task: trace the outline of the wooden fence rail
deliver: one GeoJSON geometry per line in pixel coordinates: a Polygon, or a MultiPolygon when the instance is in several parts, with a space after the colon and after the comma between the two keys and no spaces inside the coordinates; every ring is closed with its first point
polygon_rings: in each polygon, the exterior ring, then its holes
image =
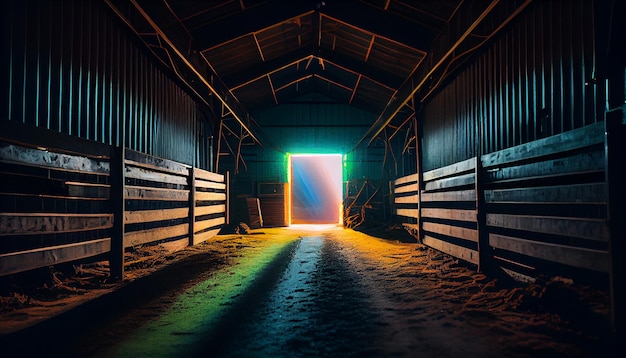
{"type": "Polygon", "coordinates": [[[604,149],[604,122],[595,124],[483,156],[485,200],[489,244],[494,250],[495,260],[518,271],[525,271],[532,274],[554,268],[548,263],[608,273],[610,265],[609,246],[609,232],[607,222],[604,149]]]}
{"type": "Polygon", "coordinates": [[[602,122],[500,151],[473,158],[423,173],[421,183],[417,182],[418,175],[414,174],[395,180],[394,187],[396,214],[417,221],[404,224],[420,241],[432,247],[472,263],[479,265],[481,260],[493,260],[492,264],[521,273],[532,275],[548,271],[554,272],[575,269],[609,273],[611,268],[610,233],[607,217],[607,189],[605,175],[605,124],[602,122]],[[416,192],[420,187],[420,201],[418,205],[416,192]],[[481,223],[479,212],[485,217],[481,223]]]}
{"type": "Polygon", "coordinates": [[[193,229],[189,232],[193,232],[191,246],[209,239],[217,234],[220,230],[222,225],[226,223],[227,201],[227,196],[225,180],[223,175],[214,173],[193,167],[194,189],[192,199],[194,211],[192,217],[193,229]]]}
{"type": "MultiPolygon", "coordinates": [[[[419,218],[419,182],[418,173],[400,178],[393,182],[394,204],[395,214],[402,217],[417,219],[419,218]]],[[[409,222],[406,227],[409,229],[418,230],[418,228],[414,226],[414,223],[409,222]]],[[[411,220],[414,222],[417,220],[411,220]]]]}
{"type": "Polygon", "coordinates": [[[224,176],[158,157],[64,135],[54,132],[4,121],[0,140],[0,277],[50,265],[109,255],[112,277],[123,276],[124,250],[141,245],[159,244],[172,251],[207,240],[216,235],[227,220],[227,190],[224,176]]]}
{"type": "Polygon", "coordinates": [[[422,230],[422,240],[425,244],[454,256],[475,264],[479,264],[478,244],[479,240],[477,221],[476,186],[476,157],[441,168],[423,173],[424,189],[421,193],[421,206],[420,214],[422,230]]]}

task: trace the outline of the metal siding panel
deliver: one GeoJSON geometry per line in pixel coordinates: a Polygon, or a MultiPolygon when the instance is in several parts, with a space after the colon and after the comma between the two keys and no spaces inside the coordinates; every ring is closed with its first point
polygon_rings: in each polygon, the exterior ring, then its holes
{"type": "Polygon", "coordinates": [[[323,104],[303,104],[301,105],[284,105],[271,110],[254,114],[255,120],[263,127],[268,128],[267,134],[272,142],[282,149],[289,152],[317,151],[330,152],[345,152],[351,149],[363,133],[374,120],[371,114],[356,110],[345,105],[323,104]],[[297,121],[298,127],[293,126],[297,121]]]}
{"type": "Polygon", "coordinates": [[[31,17],[30,19],[26,18],[24,22],[25,28],[24,45],[24,58],[23,75],[22,79],[23,83],[22,102],[22,107],[23,121],[28,124],[37,125],[36,117],[34,114],[34,108],[36,108],[36,95],[30,96],[26,95],[29,93],[35,93],[36,83],[36,68],[33,67],[33,62],[36,62],[38,58],[38,53],[32,48],[36,46],[36,42],[28,40],[34,37],[36,40],[36,21],[29,21],[37,18],[31,17]],[[29,54],[35,54],[30,57],[29,54]]]}
{"type": "Polygon", "coordinates": [[[429,97],[423,113],[423,144],[424,170],[432,169],[466,159],[474,155],[477,120],[481,122],[483,140],[481,145],[485,154],[583,126],[602,119],[598,104],[602,101],[602,93],[596,93],[595,86],[584,85],[586,81],[594,76],[593,5],[586,2],[556,3],[552,2],[540,2],[530,7],[502,34],[495,38],[491,46],[487,48],[433,96],[429,97]],[[542,120],[547,127],[542,130],[542,120]]]}
{"type": "Polygon", "coordinates": [[[57,131],[61,131],[62,124],[61,123],[64,92],[63,84],[64,68],[63,54],[66,46],[66,41],[64,35],[64,12],[62,6],[54,6],[50,9],[48,21],[48,30],[50,34],[50,50],[48,64],[48,71],[50,78],[48,90],[49,111],[48,112],[48,128],[57,131]],[[53,19],[61,19],[59,27],[55,29],[55,24],[53,19]]]}
{"type": "MultiPolygon", "coordinates": [[[[345,153],[352,148],[358,139],[362,137],[367,128],[375,119],[372,114],[354,109],[348,106],[331,104],[306,104],[304,105],[285,105],[266,111],[253,114],[256,121],[263,127],[268,128],[267,134],[276,146],[287,152],[294,153],[310,152],[333,153],[345,153]],[[293,126],[297,119],[298,126],[293,126]]],[[[252,148],[253,155],[247,155],[248,173],[252,180],[259,182],[286,181],[286,162],[283,154],[275,151],[252,148]]],[[[359,165],[348,165],[351,175],[357,178],[366,177],[375,179],[381,176],[382,155],[373,158],[363,155],[359,157],[354,153],[363,151],[379,153],[378,147],[367,150],[360,149],[350,154],[351,159],[359,165]]]]}
{"type": "Polygon", "coordinates": [[[61,2],[53,6],[48,2],[12,0],[3,3],[5,26],[9,31],[1,46],[6,59],[2,63],[5,88],[1,102],[2,116],[9,119],[112,145],[124,145],[132,149],[149,153],[158,152],[167,158],[189,163],[194,163],[196,132],[196,104],[193,98],[168,77],[152,61],[146,50],[129,37],[126,29],[112,18],[104,3],[96,2],[61,2]]]}
{"type": "Polygon", "coordinates": [[[50,15],[51,13],[51,8],[48,3],[42,3],[39,22],[40,34],[40,41],[39,51],[41,58],[39,65],[39,93],[40,103],[38,109],[38,116],[45,127],[50,128],[51,124],[51,120],[50,116],[51,110],[51,88],[53,77],[51,69],[52,63],[51,53],[53,45],[51,43],[51,36],[52,32],[50,31],[51,23],[50,15]]]}

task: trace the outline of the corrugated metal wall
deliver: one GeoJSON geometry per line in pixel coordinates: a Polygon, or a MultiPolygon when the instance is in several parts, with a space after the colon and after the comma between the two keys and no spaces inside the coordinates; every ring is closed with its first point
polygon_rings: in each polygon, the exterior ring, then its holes
{"type": "Polygon", "coordinates": [[[155,63],[145,49],[125,27],[113,17],[105,3],[100,1],[3,1],[2,84],[3,88],[0,103],[3,118],[50,129],[83,138],[114,145],[122,145],[135,150],[190,164],[196,164],[204,154],[196,151],[196,143],[199,139],[204,141],[199,147],[206,149],[206,136],[197,138],[199,115],[196,102],[170,78],[168,73],[155,63]]]}
{"type": "MultiPolygon", "coordinates": [[[[279,151],[266,150],[258,151],[249,164],[255,168],[251,171],[259,181],[270,181],[274,178],[286,180],[286,166],[285,153],[299,154],[304,153],[345,154],[353,148],[357,142],[364,134],[375,119],[375,115],[344,105],[323,103],[311,104],[303,104],[282,105],[274,109],[253,114],[255,119],[264,130],[270,142],[268,145],[275,145],[279,151]],[[261,165],[256,166],[255,162],[261,165]]],[[[376,178],[380,178],[382,162],[367,160],[365,154],[352,153],[347,160],[352,161],[352,157],[358,156],[359,165],[347,166],[351,168],[345,179],[374,175],[376,178]]],[[[382,160],[382,156],[377,156],[378,152],[375,148],[371,153],[382,160]]]]}
{"type": "Polygon", "coordinates": [[[375,119],[374,115],[347,105],[320,103],[308,104],[304,103],[290,105],[286,104],[271,110],[254,114],[255,120],[265,129],[270,140],[287,152],[324,152],[345,153],[352,149],[375,119]]]}
{"type": "Polygon", "coordinates": [[[596,72],[594,33],[594,3],[590,1],[536,1],[514,20],[503,34],[496,37],[488,48],[432,98],[427,98],[427,104],[422,116],[423,140],[423,166],[425,171],[451,164],[477,155],[478,122],[482,131],[482,154],[496,151],[587,125],[602,119],[603,89],[590,82],[596,72]]]}

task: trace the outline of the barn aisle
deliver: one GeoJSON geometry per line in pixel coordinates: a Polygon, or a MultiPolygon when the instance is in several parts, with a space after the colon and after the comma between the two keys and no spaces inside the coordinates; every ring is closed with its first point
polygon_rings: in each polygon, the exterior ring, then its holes
{"type": "Polygon", "coordinates": [[[594,290],[562,279],[528,285],[520,285],[484,275],[450,257],[418,244],[376,238],[356,231],[332,228],[322,231],[301,231],[285,229],[263,229],[244,235],[219,236],[216,241],[202,246],[213,255],[190,260],[190,265],[168,268],[140,280],[140,285],[104,297],[96,304],[85,304],[79,317],[56,319],[44,328],[16,337],[8,351],[14,356],[41,354],[49,356],[131,356],[306,357],[329,356],[514,357],[547,356],[579,357],[611,354],[605,330],[608,302],[594,290]],[[39,335],[44,338],[42,345],[25,345],[39,335]],[[171,288],[153,291],[148,289],[167,282],[171,288]],[[197,273],[185,278],[183,271],[197,273]],[[580,311],[581,307],[593,307],[587,312],[580,311]]]}

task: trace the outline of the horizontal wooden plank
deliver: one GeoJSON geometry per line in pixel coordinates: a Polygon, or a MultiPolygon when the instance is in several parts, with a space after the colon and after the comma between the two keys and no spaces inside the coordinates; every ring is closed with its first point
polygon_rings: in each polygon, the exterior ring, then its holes
{"type": "Polygon", "coordinates": [[[224,193],[210,192],[206,192],[196,191],[195,196],[196,201],[222,201],[226,200],[226,194],[224,193]]]}
{"type": "Polygon", "coordinates": [[[45,213],[0,213],[0,236],[15,235],[27,235],[57,233],[67,233],[110,228],[112,227],[113,219],[113,214],[67,214],[45,213]]]}
{"type": "Polygon", "coordinates": [[[221,228],[217,228],[219,229],[215,229],[196,234],[194,235],[193,244],[194,245],[196,245],[200,243],[211,239],[217,235],[220,232],[221,228]]]}
{"type": "Polygon", "coordinates": [[[427,193],[422,190],[421,199],[422,202],[446,202],[469,201],[476,201],[476,194],[474,189],[468,189],[470,190],[453,191],[445,192],[427,193]]]}
{"type": "Polygon", "coordinates": [[[106,160],[109,156],[111,151],[111,146],[100,142],[85,139],[72,135],[64,134],[56,131],[29,125],[13,120],[2,120],[2,130],[0,133],[0,141],[17,144],[21,146],[36,147],[43,147],[48,148],[52,151],[73,155],[76,154],[96,159],[106,160]]]}
{"type": "Polygon", "coordinates": [[[610,270],[610,257],[608,252],[604,251],[581,248],[534,241],[491,233],[489,236],[489,243],[492,247],[513,252],[524,255],[571,266],[608,273],[610,270]]]}
{"type": "Polygon", "coordinates": [[[537,158],[548,155],[570,151],[602,143],[604,142],[604,123],[600,122],[569,131],[553,136],[536,140],[531,142],[481,156],[482,166],[485,168],[513,163],[519,161],[537,158]]]}
{"type": "Polygon", "coordinates": [[[415,173],[410,175],[399,178],[394,181],[394,185],[397,186],[398,186],[409,183],[413,183],[413,182],[417,183],[419,178],[419,173],[415,173]]]}
{"type": "Polygon", "coordinates": [[[194,210],[194,215],[197,216],[209,215],[210,214],[225,213],[226,207],[223,203],[218,205],[202,206],[196,206],[194,210]]]}
{"type": "Polygon", "coordinates": [[[71,197],[78,198],[76,197],[92,198],[96,199],[101,198],[109,198],[110,194],[110,185],[106,184],[85,183],[79,182],[74,182],[66,181],[64,184],[66,185],[68,192],[68,196],[71,197]]]}
{"type": "Polygon", "coordinates": [[[409,231],[410,234],[417,234],[419,231],[419,224],[415,223],[402,223],[402,225],[405,229],[405,230],[409,231]]]}
{"type": "Polygon", "coordinates": [[[136,164],[133,165],[141,165],[153,170],[165,171],[182,175],[189,176],[189,171],[191,166],[178,162],[133,150],[127,148],[124,152],[125,154],[125,159],[136,164]]]}
{"type": "Polygon", "coordinates": [[[200,180],[198,179],[215,182],[224,183],[225,177],[224,179],[224,175],[208,171],[198,168],[193,168],[196,180],[200,180]]]}
{"type": "Polygon", "coordinates": [[[124,216],[124,223],[129,224],[142,223],[185,218],[189,216],[189,208],[172,208],[170,209],[147,210],[137,211],[125,211],[124,216]]]}
{"type": "Polygon", "coordinates": [[[125,233],[124,236],[124,248],[166,239],[189,234],[189,224],[186,223],[177,225],[154,228],[140,231],[125,233]]]}
{"type": "Polygon", "coordinates": [[[95,240],[37,249],[0,255],[0,276],[12,274],[47,266],[86,258],[109,252],[110,250],[110,238],[104,238],[95,240]]]}
{"type": "MultiPolygon", "coordinates": [[[[158,247],[160,254],[174,252],[185,248],[189,246],[189,238],[180,238],[172,240],[159,242],[158,244],[153,245],[153,247],[158,247]]],[[[123,264],[124,267],[130,267],[135,266],[140,263],[148,261],[152,261],[156,258],[152,255],[147,256],[142,256],[136,259],[130,260],[125,260],[123,264]]]]}
{"type": "Polygon", "coordinates": [[[196,180],[194,184],[197,188],[215,189],[220,190],[225,190],[226,186],[224,183],[212,182],[208,181],[196,180]]]}
{"type": "MultiPolygon", "coordinates": [[[[65,187],[57,186],[53,183],[48,189],[48,191],[41,187],[26,186],[21,188],[22,192],[11,191],[12,188],[5,186],[0,182],[0,196],[13,196],[15,200],[26,200],[17,204],[22,207],[29,207],[26,203],[36,198],[41,202],[47,199],[54,199],[60,203],[64,200],[69,200],[73,202],[86,201],[92,202],[105,201],[109,201],[110,191],[109,185],[95,186],[82,186],[68,185],[65,187]]],[[[39,206],[36,208],[31,208],[37,211],[47,211],[39,206]]],[[[5,198],[0,198],[0,200],[8,200],[5,198]]]]}
{"type": "Polygon", "coordinates": [[[551,234],[601,241],[607,241],[609,237],[609,231],[606,221],[598,219],[572,218],[544,216],[498,214],[488,213],[486,216],[486,222],[488,226],[527,231],[540,233],[551,234]]]}
{"type": "Polygon", "coordinates": [[[40,194],[47,195],[68,196],[75,195],[69,191],[75,191],[79,185],[88,196],[100,195],[107,191],[102,189],[107,186],[109,180],[109,176],[95,173],[62,171],[51,168],[38,168],[33,171],[33,167],[17,166],[13,164],[0,163],[0,190],[6,192],[40,194]]]}
{"type": "Polygon", "coordinates": [[[394,189],[394,193],[399,194],[405,193],[416,192],[419,190],[419,187],[417,183],[413,183],[415,184],[411,184],[399,187],[395,187],[394,189]]]}
{"type": "Polygon", "coordinates": [[[189,168],[181,164],[177,165],[172,165],[168,167],[160,167],[155,165],[133,161],[127,159],[124,161],[126,166],[147,169],[148,171],[152,171],[162,173],[170,174],[179,176],[183,176],[187,177],[189,174],[189,168]]]}
{"type": "Polygon", "coordinates": [[[195,232],[206,230],[206,229],[216,227],[220,225],[225,224],[225,218],[223,217],[217,217],[219,218],[214,218],[206,220],[198,221],[197,220],[194,224],[194,228],[195,232]]]}
{"type": "Polygon", "coordinates": [[[69,205],[73,211],[67,210],[67,213],[73,213],[90,214],[107,211],[109,198],[75,197],[34,194],[6,193],[0,191],[0,203],[2,210],[23,213],[47,213],[51,211],[51,208],[57,208],[61,206],[69,205]]]}
{"type": "Polygon", "coordinates": [[[394,202],[397,204],[413,204],[417,205],[418,203],[418,199],[419,199],[417,194],[413,195],[406,196],[400,197],[396,197],[394,198],[394,202]]]}
{"type": "Polygon", "coordinates": [[[436,190],[447,189],[464,186],[471,185],[475,183],[475,173],[470,173],[452,177],[450,177],[429,182],[425,183],[425,191],[432,191],[436,190]]]}
{"type": "Polygon", "coordinates": [[[428,246],[445,253],[458,258],[477,265],[479,264],[479,256],[478,251],[467,248],[460,246],[426,235],[425,235],[423,239],[423,243],[428,246]]]}
{"type": "Polygon", "coordinates": [[[30,166],[52,168],[65,171],[95,173],[105,175],[109,175],[110,169],[110,163],[106,160],[89,158],[84,156],[57,153],[43,149],[38,149],[12,145],[2,144],[0,147],[0,161],[10,163],[16,163],[30,166]]]}
{"type": "Polygon", "coordinates": [[[592,204],[601,204],[606,202],[606,192],[604,183],[594,183],[590,184],[583,184],[559,186],[552,186],[489,190],[485,190],[485,201],[489,203],[555,203],[574,204],[579,203],[592,204]]]}
{"type": "Polygon", "coordinates": [[[189,238],[185,238],[159,243],[159,246],[168,252],[174,252],[179,251],[189,246],[189,238]]]}
{"type": "Polygon", "coordinates": [[[157,172],[149,170],[143,168],[133,167],[126,167],[125,174],[125,178],[130,178],[150,181],[162,183],[175,184],[186,185],[188,180],[187,181],[187,177],[157,172]]]}
{"type": "Polygon", "coordinates": [[[427,182],[438,179],[453,176],[457,176],[460,174],[474,171],[476,167],[476,157],[474,157],[469,159],[446,166],[423,173],[423,181],[427,182]]]}
{"type": "Polygon", "coordinates": [[[474,242],[478,242],[478,230],[449,225],[429,222],[423,222],[422,225],[423,230],[431,232],[445,235],[474,242]]]}
{"type": "Polygon", "coordinates": [[[568,184],[567,181],[571,174],[599,173],[603,173],[604,169],[604,151],[596,151],[578,154],[569,157],[553,159],[514,166],[487,170],[483,183],[499,183],[514,182],[533,179],[541,179],[560,176],[562,184],[568,184]]]}
{"type": "Polygon", "coordinates": [[[475,210],[448,209],[442,208],[422,208],[422,217],[438,218],[442,219],[462,221],[471,222],[477,222],[477,211],[475,210]]]}
{"type": "Polygon", "coordinates": [[[170,189],[160,188],[151,188],[128,185],[124,187],[124,198],[128,200],[140,200],[163,201],[189,201],[189,190],[170,189]]]}
{"type": "Polygon", "coordinates": [[[396,209],[396,215],[401,216],[416,218],[419,218],[419,210],[417,209],[400,208],[396,209]]]}

